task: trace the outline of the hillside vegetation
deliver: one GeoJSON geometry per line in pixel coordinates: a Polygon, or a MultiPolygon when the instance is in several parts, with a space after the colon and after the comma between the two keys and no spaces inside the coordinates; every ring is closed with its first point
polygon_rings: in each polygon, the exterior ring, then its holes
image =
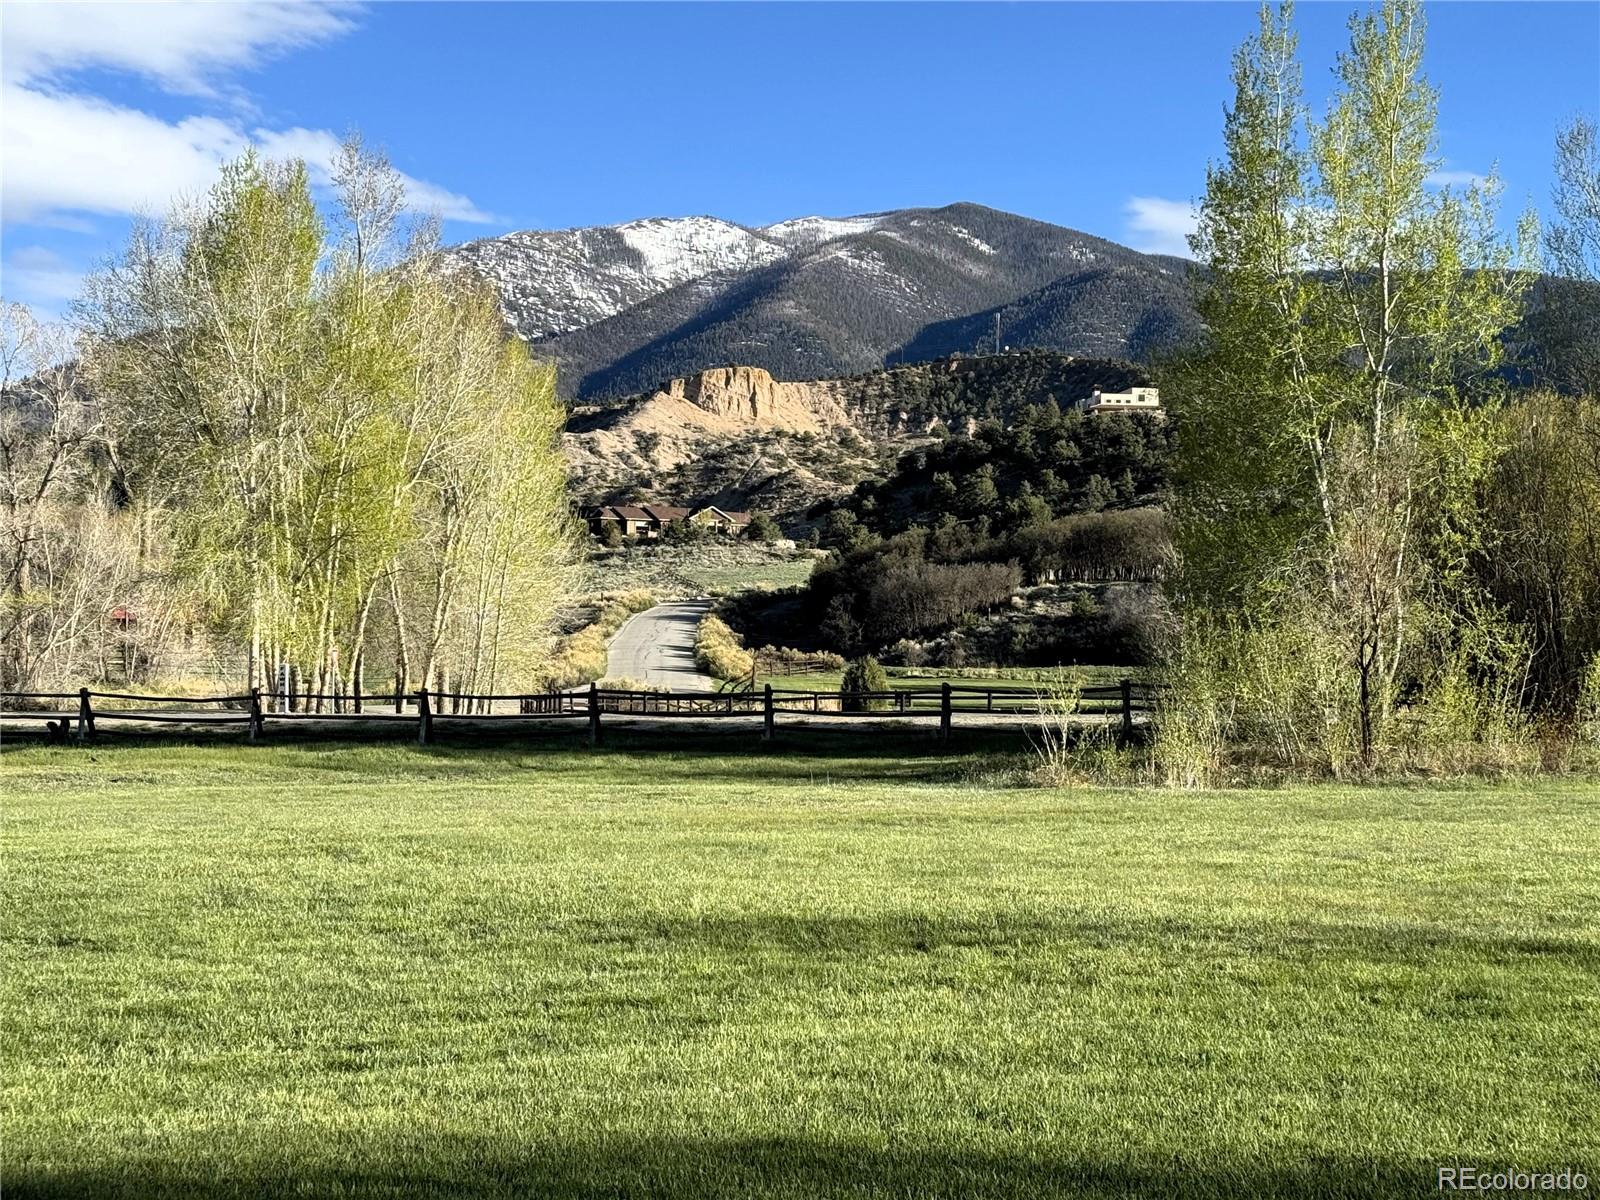
{"type": "MultiPolygon", "coordinates": [[[[1097,388],[1116,390],[1150,383],[1148,374],[1133,363],[1110,359],[1082,359],[1046,351],[936,360],[814,381],[781,382],[760,368],[716,368],[606,406],[582,406],[569,418],[565,443],[575,493],[590,503],[652,497],[770,512],[791,530],[804,527],[819,501],[840,501],[865,481],[890,477],[905,450],[933,446],[948,435],[968,436],[985,420],[1004,426],[1025,420],[1050,439],[1039,465],[1080,479],[1074,464],[1047,458],[1060,433],[1044,415],[1086,440],[1086,452],[1113,491],[1128,470],[1161,451],[1138,445],[1104,453],[1079,416],[1062,411],[1097,388]]],[[[1139,426],[1135,441],[1157,440],[1160,430],[1139,426]]]]}

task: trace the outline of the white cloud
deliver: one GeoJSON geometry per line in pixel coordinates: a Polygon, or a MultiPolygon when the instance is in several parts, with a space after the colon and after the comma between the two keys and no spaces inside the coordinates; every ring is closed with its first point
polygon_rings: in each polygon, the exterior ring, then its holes
{"type": "Polygon", "coordinates": [[[31,304],[63,302],[77,297],[83,276],[57,254],[47,248],[35,245],[23,247],[9,253],[3,267],[3,283],[0,287],[8,299],[24,299],[31,304]]]}
{"type": "MultiPolygon", "coordinates": [[[[0,146],[4,221],[83,228],[82,213],[117,215],[160,211],[178,196],[199,194],[214,182],[219,165],[256,143],[268,157],[304,157],[315,182],[325,186],[338,138],[326,130],[245,128],[238,119],[196,114],[172,121],[60,85],[59,76],[76,68],[98,66],[138,73],[176,92],[213,95],[227,72],[247,68],[267,55],[334,37],[353,27],[351,5],[176,3],[160,5],[10,5],[6,12],[0,146]]],[[[466,197],[426,181],[406,177],[409,206],[418,211],[437,211],[446,219],[480,224],[494,221],[466,197]]]]}
{"type": "Polygon", "coordinates": [[[1465,170],[1438,170],[1429,174],[1424,181],[1429,185],[1435,187],[1483,185],[1487,180],[1487,175],[1465,170]]]}
{"type": "Polygon", "coordinates": [[[1197,215],[1191,202],[1137,196],[1129,198],[1124,207],[1126,222],[1126,237],[1131,247],[1142,252],[1189,257],[1191,252],[1186,239],[1197,226],[1197,215]]]}
{"type": "Polygon", "coordinates": [[[192,117],[173,123],[87,95],[50,94],[7,84],[3,90],[4,113],[0,117],[0,159],[4,168],[3,215],[6,223],[39,221],[63,212],[121,214],[160,209],[179,194],[202,192],[215,179],[218,163],[244,149],[245,138],[229,124],[214,117],[192,117]]]}
{"type": "Polygon", "coordinates": [[[212,80],[220,73],[248,68],[270,55],[340,36],[353,28],[354,5],[344,4],[247,2],[234,3],[194,2],[160,4],[20,4],[7,7],[2,72],[7,81],[37,80],[84,67],[104,67],[142,75],[173,91],[212,95],[212,80]]]}

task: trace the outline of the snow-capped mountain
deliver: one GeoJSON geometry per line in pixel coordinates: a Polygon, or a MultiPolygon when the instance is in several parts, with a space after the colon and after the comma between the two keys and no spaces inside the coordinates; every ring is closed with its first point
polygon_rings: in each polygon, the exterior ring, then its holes
{"type": "Polygon", "coordinates": [[[467,243],[445,252],[451,261],[471,267],[495,284],[508,319],[519,335],[531,341],[554,336],[600,321],[667,289],[719,270],[752,270],[786,256],[788,249],[776,239],[713,217],[643,219],[612,226],[546,231],[525,231],[467,243]]]}
{"type": "Polygon", "coordinates": [[[592,400],[641,392],[669,378],[728,363],[764,367],[779,379],[816,379],[993,345],[998,315],[1001,343],[1100,357],[1137,358],[1191,334],[1197,325],[1181,260],[1144,255],[1103,239],[971,204],[843,217],[805,216],[754,229],[712,217],[652,218],[615,226],[515,233],[468,243],[445,252],[449,263],[478,272],[495,286],[508,323],[539,355],[556,361],[563,393],[592,400]]]}

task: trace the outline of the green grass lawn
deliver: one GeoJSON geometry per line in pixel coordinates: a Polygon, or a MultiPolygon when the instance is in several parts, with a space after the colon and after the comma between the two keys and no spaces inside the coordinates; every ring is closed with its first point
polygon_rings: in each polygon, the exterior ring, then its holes
{"type": "Polygon", "coordinates": [[[5,757],[3,1183],[10,1196],[893,1197],[1434,1195],[1436,1164],[1581,1168],[1600,1178],[1600,803],[1591,784],[1181,793],[1005,789],[994,747],[959,736],[954,754],[812,732],[764,753],[746,737],[683,735],[585,753],[564,738],[487,750],[338,745],[8,749],[5,757]]]}

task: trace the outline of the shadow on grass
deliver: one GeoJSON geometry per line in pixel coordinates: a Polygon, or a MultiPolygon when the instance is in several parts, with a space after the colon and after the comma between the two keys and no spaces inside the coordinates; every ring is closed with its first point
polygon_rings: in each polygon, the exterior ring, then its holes
{"type": "MultiPolygon", "coordinates": [[[[945,745],[926,727],[781,729],[775,741],[763,742],[755,725],[720,727],[703,723],[609,728],[600,747],[589,746],[583,723],[454,725],[442,721],[430,746],[417,746],[413,724],[377,725],[353,737],[348,726],[306,724],[272,727],[263,741],[251,744],[238,735],[114,728],[102,731],[84,750],[223,750],[237,757],[283,749],[297,753],[273,758],[274,769],[346,767],[359,770],[363,753],[385,752],[384,769],[390,771],[409,754],[433,768],[450,763],[479,776],[549,770],[573,777],[639,775],[657,783],[720,779],[752,783],[853,782],[947,783],[970,777],[977,766],[996,768],[1019,764],[1028,752],[1027,734],[1018,730],[986,729],[957,730],[945,745]]],[[[8,733],[9,747],[44,746],[45,738],[8,733]]]]}
{"type": "Polygon", "coordinates": [[[8,1179],[7,1196],[53,1197],[184,1198],[207,1200],[236,1197],[457,1198],[464,1200],[540,1197],[592,1200],[627,1198],[686,1198],[947,1197],[1005,1200],[1040,1197],[1178,1197],[1219,1200],[1261,1197],[1375,1198],[1436,1194],[1435,1163],[1329,1158],[1280,1164],[1211,1158],[1175,1145],[1172,1156],[1152,1163],[1085,1160],[1032,1147],[1014,1152],[906,1145],[892,1149],[789,1138],[708,1140],[657,1138],[527,1145],[508,1155],[505,1143],[472,1140],[415,1142],[364,1165],[322,1167],[309,1162],[280,1168],[217,1173],[136,1162],[100,1170],[66,1167],[54,1172],[17,1171],[8,1179]]]}
{"type": "Polygon", "coordinates": [[[1432,966],[1431,959],[1466,957],[1475,962],[1527,967],[1531,960],[1556,961],[1586,972],[1600,969],[1600,944],[1591,936],[1498,935],[1421,925],[1398,928],[1309,919],[1278,921],[1221,921],[1063,913],[1055,916],[996,913],[993,918],[955,918],[912,912],[871,917],[775,915],[625,918],[614,920],[581,919],[564,926],[568,936],[592,944],[643,946],[677,943],[733,954],[757,950],[853,957],[875,954],[930,953],[945,948],[990,950],[999,955],[1027,955],[1042,946],[1088,952],[1133,950],[1185,960],[1271,961],[1305,967],[1356,960],[1374,964],[1432,966]]]}

